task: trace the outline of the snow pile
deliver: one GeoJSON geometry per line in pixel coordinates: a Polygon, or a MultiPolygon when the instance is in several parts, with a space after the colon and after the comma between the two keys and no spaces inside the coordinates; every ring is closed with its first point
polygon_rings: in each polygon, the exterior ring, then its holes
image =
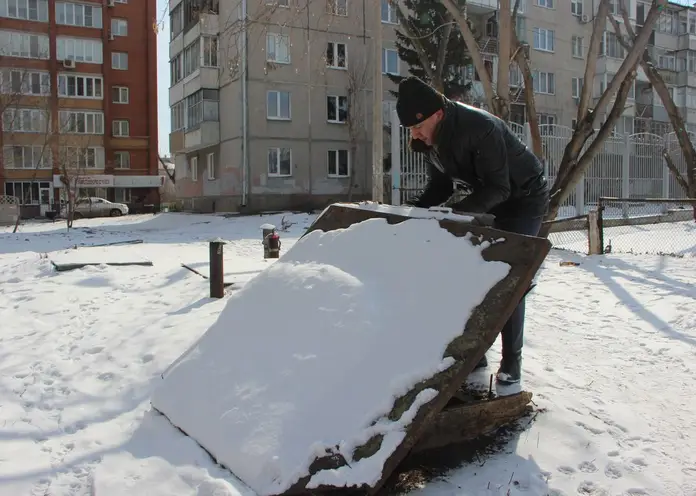
{"type": "Polygon", "coordinates": [[[314,231],[297,242],[283,257],[231,297],[215,324],[173,365],[153,394],[152,404],[260,495],[281,493],[307,474],[311,461],[331,451],[340,453],[352,467],[316,473],[309,486],[327,483],[334,485],[373,484],[380,479],[383,463],[399,444],[419,406],[435,398],[436,390],[423,391],[402,418],[393,423],[383,418],[391,409],[395,398],[409,390],[417,382],[452,364],[452,359],[442,360],[447,345],[461,333],[473,309],[482,302],[491,288],[508,274],[510,267],[502,262],[485,262],[480,254],[486,245],[474,246],[468,237],[458,238],[441,228],[435,220],[414,219],[392,226],[383,219],[371,219],[346,229],[329,232],[314,231]],[[378,432],[385,435],[379,453],[356,462],[352,451],[378,432]]]}
{"type": "Polygon", "coordinates": [[[450,207],[439,207],[423,208],[407,206],[398,206],[383,204],[376,202],[366,201],[358,203],[336,203],[337,206],[371,211],[388,214],[405,216],[411,218],[445,220],[453,220],[463,222],[471,222],[475,217],[454,213],[450,207]]]}

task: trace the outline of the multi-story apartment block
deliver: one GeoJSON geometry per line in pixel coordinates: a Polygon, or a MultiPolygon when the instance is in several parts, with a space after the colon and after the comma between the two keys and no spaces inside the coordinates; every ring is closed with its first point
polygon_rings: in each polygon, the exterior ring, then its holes
{"type": "Polygon", "coordinates": [[[161,180],[158,173],[156,35],[153,23],[157,17],[156,0],[0,0],[0,103],[2,115],[0,182],[6,195],[17,197],[23,206],[23,215],[39,215],[66,199],[65,181],[70,181],[77,196],[95,196],[126,203],[156,203],[161,180]]]}
{"type": "MultiPolygon", "coordinates": [[[[172,38],[170,43],[172,132],[169,146],[176,159],[178,193],[186,208],[197,210],[235,210],[244,205],[256,210],[318,205],[340,199],[371,196],[372,35],[377,24],[365,2],[341,0],[170,0],[172,38]],[[357,95],[363,95],[364,112],[351,112],[357,95]]],[[[525,90],[521,73],[514,65],[510,71],[512,121],[525,123],[524,91],[534,91],[540,124],[574,125],[597,2],[589,0],[520,0],[516,22],[517,37],[527,45],[535,87],[525,90]]],[[[650,40],[650,49],[688,123],[696,124],[696,10],[670,4],[663,12],[650,40]]],[[[670,130],[666,111],[644,73],[640,71],[616,131],[665,133],[670,130]]],[[[498,0],[468,0],[466,8],[491,75],[496,79],[498,59],[498,0]]],[[[624,53],[608,21],[592,86],[595,100],[604,91],[623,61],[624,53]]],[[[406,74],[408,68],[400,61],[395,47],[397,16],[387,0],[381,0],[382,73],[406,74]]],[[[641,27],[650,6],[650,0],[611,0],[611,11],[620,19],[619,1],[623,1],[632,23],[641,27]]],[[[383,77],[383,110],[386,124],[395,101],[388,91],[395,89],[387,77],[383,77]]],[[[466,68],[473,82],[472,98],[482,100],[483,92],[475,70],[466,68]]],[[[543,126],[542,133],[559,132],[556,126],[543,126]]]]}
{"type": "Polygon", "coordinates": [[[171,64],[170,104],[172,116],[170,150],[175,156],[178,193],[186,208],[197,210],[236,210],[241,207],[255,210],[315,206],[346,198],[359,199],[371,197],[371,146],[373,55],[372,33],[377,25],[383,30],[384,45],[381,63],[385,101],[394,87],[385,74],[402,71],[394,46],[393,11],[384,8],[383,23],[373,17],[371,3],[348,0],[170,0],[171,26],[170,58],[171,64]]]}

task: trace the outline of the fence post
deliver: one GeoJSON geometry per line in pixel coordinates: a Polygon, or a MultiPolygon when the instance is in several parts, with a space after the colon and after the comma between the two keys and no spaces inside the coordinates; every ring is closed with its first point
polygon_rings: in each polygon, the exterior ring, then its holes
{"type": "Polygon", "coordinates": [[[224,242],[220,239],[209,241],[210,273],[209,283],[210,289],[210,298],[220,298],[224,297],[224,280],[223,257],[223,248],[224,242]]]}
{"type": "MultiPolygon", "coordinates": [[[[670,198],[670,185],[671,177],[669,169],[663,155],[662,160],[663,164],[662,173],[662,198],[670,198]]],[[[669,144],[665,136],[664,150],[665,148],[666,153],[669,153],[669,144]]],[[[663,213],[667,213],[668,209],[667,205],[665,203],[662,207],[663,213]]]]}
{"type": "MultiPolygon", "coordinates": [[[[622,192],[621,196],[624,198],[630,198],[630,158],[631,154],[630,145],[630,135],[626,132],[624,135],[624,145],[622,165],[622,186],[621,190],[622,192]]],[[[625,219],[629,216],[628,203],[624,202],[622,204],[622,213],[625,219]]]]}
{"type": "Polygon", "coordinates": [[[394,108],[390,113],[391,133],[391,138],[390,142],[391,146],[391,172],[392,184],[391,201],[392,205],[401,205],[401,148],[402,150],[400,123],[397,112],[394,108]]]}
{"type": "Polygon", "coordinates": [[[597,255],[602,254],[603,248],[601,245],[601,235],[600,216],[599,209],[593,209],[588,212],[588,255],[597,255]]]}

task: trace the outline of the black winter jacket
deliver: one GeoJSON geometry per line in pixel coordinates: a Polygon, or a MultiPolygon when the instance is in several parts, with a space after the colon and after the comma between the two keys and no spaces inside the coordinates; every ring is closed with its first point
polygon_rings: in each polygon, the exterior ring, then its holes
{"type": "Polygon", "coordinates": [[[445,108],[445,115],[439,126],[433,147],[427,147],[423,142],[419,143],[426,156],[429,179],[427,186],[418,196],[410,200],[407,204],[426,208],[442,204],[454,194],[454,183],[470,192],[467,197],[451,206],[455,211],[477,213],[491,213],[500,218],[521,217],[537,217],[545,214],[548,206],[548,186],[542,165],[536,157],[501,119],[483,110],[457,102],[448,101],[445,108]]]}

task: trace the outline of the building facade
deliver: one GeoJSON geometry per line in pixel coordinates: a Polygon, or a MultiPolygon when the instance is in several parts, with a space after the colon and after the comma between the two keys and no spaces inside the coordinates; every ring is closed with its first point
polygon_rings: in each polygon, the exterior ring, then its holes
{"type": "Polygon", "coordinates": [[[156,0],[82,0],[78,2],[50,0],[0,0],[0,103],[2,118],[0,178],[5,195],[17,197],[23,206],[23,216],[41,215],[67,198],[65,193],[68,188],[77,196],[95,196],[126,203],[157,203],[160,183],[158,168],[157,105],[156,0]]]}
{"type": "MultiPolygon", "coordinates": [[[[395,48],[397,16],[387,0],[381,0],[381,19],[375,19],[365,2],[341,0],[170,0],[171,26],[170,60],[171,152],[175,157],[178,196],[186,209],[202,211],[249,209],[262,210],[324,205],[330,201],[370,197],[371,190],[372,58],[373,32],[378,25],[382,31],[383,115],[387,124],[395,102],[389,91],[395,89],[385,73],[406,75],[408,68],[400,61],[395,48]]],[[[534,91],[542,134],[559,132],[559,126],[574,127],[597,3],[590,0],[520,0],[516,22],[517,37],[527,45],[535,86],[525,90],[521,73],[515,65],[510,68],[512,122],[525,123],[524,91],[534,91]]],[[[650,41],[650,49],[688,123],[696,124],[696,10],[670,4],[662,13],[650,41]]],[[[666,110],[645,75],[640,70],[616,131],[665,133],[670,130],[666,110]]],[[[498,45],[497,0],[467,0],[466,9],[493,80],[497,75],[498,45]]],[[[625,55],[608,21],[602,40],[592,96],[597,99],[614,77],[625,55]]],[[[632,23],[640,27],[648,11],[650,0],[623,0],[632,23]]],[[[473,83],[471,102],[480,104],[485,98],[474,67],[464,68],[473,83]]],[[[619,0],[611,0],[611,11],[621,18],[619,0]]],[[[385,157],[390,151],[388,139],[384,147],[385,157]]]]}

